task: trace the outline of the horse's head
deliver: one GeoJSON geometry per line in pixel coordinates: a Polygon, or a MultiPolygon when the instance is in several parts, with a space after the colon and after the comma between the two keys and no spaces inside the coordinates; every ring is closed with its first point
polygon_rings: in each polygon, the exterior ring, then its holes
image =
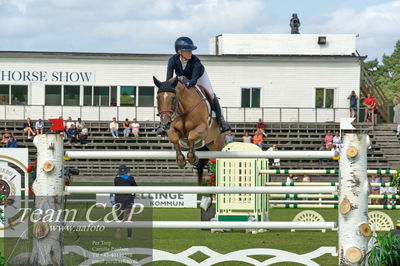
{"type": "Polygon", "coordinates": [[[157,96],[157,100],[158,114],[160,117],[160,123],[163,130],[168,130],[170,126],[176,111],[178,103],[176,93],[175,87],[177,86],[178,80],[177,78],[162,82],[153,76],[153,80],[158,89],[157,96]]]}

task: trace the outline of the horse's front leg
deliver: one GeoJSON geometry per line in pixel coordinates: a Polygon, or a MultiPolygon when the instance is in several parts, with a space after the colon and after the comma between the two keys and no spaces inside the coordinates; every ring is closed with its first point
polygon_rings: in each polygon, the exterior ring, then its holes
{"type": "Polygon", "coordinates": [[[175,148],[176,152],[176,160],[179,167],[181,168],[185,167],[186,163],[185,157],[184,156],[181,150],[181,147],[179,143],[180,136],[178,131],[171,127],[168,132],[168,137],[171,142],[172,142],[175,148]]]}
{"type": "Polygon", "coordinates": [[[189,151],[187,154],[187,158],[188,162],[192,165],[196,165],[197,164],[199,159],[197,155],[196,156],[194,146],[196,142],[197,141],[201,141],[205,139],[207,135],[207,130],[205,125],[200,125],[190,131],[188,137],[189,151]]]}

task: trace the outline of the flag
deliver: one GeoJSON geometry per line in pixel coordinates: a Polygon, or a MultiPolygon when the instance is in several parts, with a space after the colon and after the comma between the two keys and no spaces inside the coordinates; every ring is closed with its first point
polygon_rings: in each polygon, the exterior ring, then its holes
{"type": "Polygon", "coordinates": [[[49,120],[52,124],[52,125],[50,129],[52,131],[60,130],[60,131],[64,130],[64,128],[63,119],[49,119],[49,120]]]}

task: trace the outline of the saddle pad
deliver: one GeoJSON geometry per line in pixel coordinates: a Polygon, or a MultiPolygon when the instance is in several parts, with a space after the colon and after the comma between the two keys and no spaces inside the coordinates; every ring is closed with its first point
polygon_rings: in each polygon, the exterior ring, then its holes
{"type": "Polygon", "coordinates": [[[209,115],[211,112],[211,117],[213,118],[217,117],[216,116],[215,112],[211,110],[211,106],[209,102],[203,92],[198,86],[197,84],[196,87],[196,88],[198,92],[203,96],[201,97],[204,97],[207,107],[209,115]]]}

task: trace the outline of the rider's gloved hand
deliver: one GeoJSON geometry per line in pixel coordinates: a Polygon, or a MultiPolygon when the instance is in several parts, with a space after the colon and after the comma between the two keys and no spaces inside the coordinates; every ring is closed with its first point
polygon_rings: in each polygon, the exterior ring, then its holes
{"type": "Polygon", "coordinates": [[[189,80],[184,76],[179,76],[178,79],[180,81],[187,87],[189,88],[189,80]]]}

